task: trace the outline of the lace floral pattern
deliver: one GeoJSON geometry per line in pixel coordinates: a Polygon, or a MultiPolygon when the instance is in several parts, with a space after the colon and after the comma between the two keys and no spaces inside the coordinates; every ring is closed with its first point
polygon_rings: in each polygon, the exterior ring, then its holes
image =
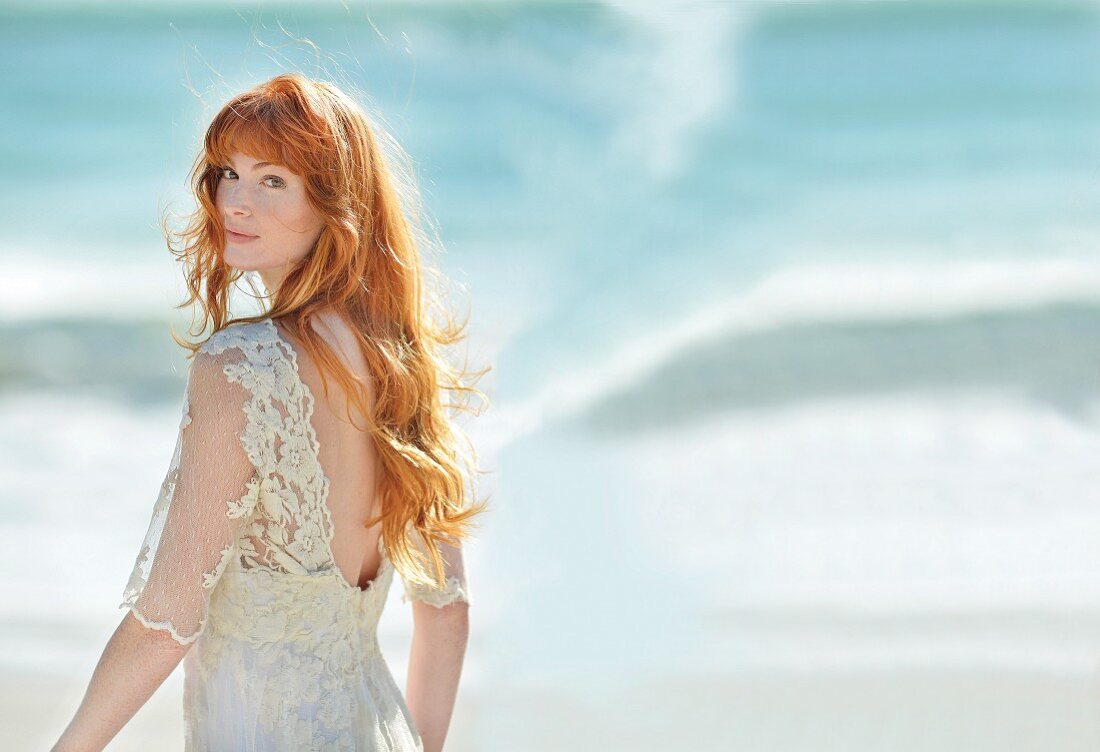
{"type": "MultiPolygon", "coordinates": [[[[150,527],[122,601],[147,627],[168,630],[180,643],[195,644],[185,657],[186,750],[422,750],[415,724],[378,647],[377,627],[395,571],[380,539],[381,564],[376,578],[363,590],[348,583],[336,565],[332,547],[334,528],[327,500],[330,485],[320,463],[319,443],[311,421],[315,399],[299,373],[296,352],[269,320],[234,325],[215,333],[200,349],[190,370],[176,450],[156,504],[150,527]]],[[[469,597],[463,569],[451,572],[444,589],[405,586],[402,601],[419,600],[440,607],[469,597]]]]}
{"type": "Polygon", "coordinates": [[[255,467],[245,452],[245,438],[255,434],[256,426],[248,419],[255,396],[229,383],[221,373],[232,365],[232,358],[219,358],[221,350],[213,347],[202,350],[189,371],[178,435],[170,466],[160,489],[150,524],[119,606],[127,608],[147,627],[167,630],[177,642],[188,645],[197,639],[206,625],[206,605],[213,589],[236,553],[238,533],[259,499],[255,467]],[[197,407],[192,405],[194,393],[203,393],[206,397],[197,407]]]}

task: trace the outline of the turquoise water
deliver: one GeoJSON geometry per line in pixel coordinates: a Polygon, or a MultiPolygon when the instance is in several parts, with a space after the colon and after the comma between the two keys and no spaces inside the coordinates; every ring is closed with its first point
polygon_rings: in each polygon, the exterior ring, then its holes
{"type": "Polygon", "coordinates": [[[31,10],[3,9],[3,64],[24,73],[8,80],[0,110],[8,137],[0,147],[10,193],[0,208],[0,253],[13,270],[1,308],[7,321],[64,314],[72,327],[107,310],[156,320],[165,317],[164,296],[126,282],[145,274],[166,287],[176,279],[155,227],[160,208],[186,209],[183,177],[205,120],[230,92],[287,68],[313,70],[311,55],[294,38],[309,38],[324,50],[323,75],[365,92],[418,164],[425,204],[438,223],[447,248],[446,271],[506,308],[489,318],[527,321],[499,355],[501,387],[526,395],[614,344],[750,289],[776,271],[811,265],[1070,259],[1090,262],[1100,191],[1092,177],[1099,162],[1100,74],[1096,15],[1086,6],[1011,5],[962,8],[921,3],[797,6],[711,4],[671,15],[597,5],[533,6],[502,4],[409,10],[382,4],[369,15],[323,4],[265,11],[209,8],[51,11],[48,3],[31,10]],[[121,295],[103,295],[103,285],[118,286],[121,295]],[[78,279],[51,286],[66,271],[78,279]]]}
{"type": "MultiPolygon", "coordinates": [[[[15,598],[0,616],[6,671],[62,670],[91,647],[48,636],[109,625],[171,449],[184,361],[165,333],[181,285],[155,225],[162,207],[187,208],[183,181],[206,118],[234,91],[288,69],[312,72],[361,92],[414,159],[425,205],[440,229],[443,271],[468,289],[458,302],[472,306],[471,366],[490,361],[491,411],[470,423],[496,505],[470,555],[483,621],[470,651],[471,692],[502,710],[478,718],[471,748],[536,749],[528,734],[542,697],[557,710],[642,707],[624,688],[757,672],[1027,667],[1059,676],[1088,674],[1100,645],[1093,632],[1011,626],[1013,613],[1054,625],[1095,610],[1100,594],[1097,398],[1100,362],[1100,10],[1087,3],[761,3],[372,5],[371,15],[334,4],[275,6],[2,6],[0,64],[9,71],[0,100],[0,173],[0,479],[0,544],[18,556],[33,557],[46,530],[61,526],[68,546],[95,549],[95,565],[74,573],[60,562],[34,583],[8,579],[15,598]],[[74,618],[52,613],[62,575],[74,618]],[[301,36],[322,48],[321,69],[302,43],[301,36]]],[[[856,716],[836,720],[828,749],[891,748],[856,716]]],[[[684,742],[673,722],[649,714],[643,743],[684,742]]],[[[767,724],[758,711],[760,749],[802,748],[767,724]]],[[[701,720],[693,749],[729,749],[701,720]]],[[[408,634],[407,615],[386,614],[395,651],[408,634]]]]}

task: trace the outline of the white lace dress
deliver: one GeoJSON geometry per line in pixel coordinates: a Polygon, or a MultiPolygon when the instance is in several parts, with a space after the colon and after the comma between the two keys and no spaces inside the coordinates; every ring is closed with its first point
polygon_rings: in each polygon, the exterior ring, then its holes
{"type": "MultiPolygon", "coordinates": [[[[336,566],[332,548],[333,516],[327,502],[330,481],[323,470],[313,423],[314,396],[300,375],[296,351],[269,318],[260,322],[234,324],[210,337],[190,363],[177,445],[121,605],[148,627],[168,631],[180,643],[193,645],[184,658],[185,749],[248,752],[283,750],[422,750],[418,729],[379,649],[376,630],[395,571],[379,536],[380,569],[365,590],[350,583],[336,566]]],[[[439,607],[470,597],[460,548],[443,549],[448,578],[445,590],[405,583],[402,601],[420,600],[439,607]]]]}

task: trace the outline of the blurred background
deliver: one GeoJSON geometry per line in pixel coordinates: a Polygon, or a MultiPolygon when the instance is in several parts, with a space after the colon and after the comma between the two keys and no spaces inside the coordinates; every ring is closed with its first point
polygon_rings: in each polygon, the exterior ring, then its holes
{"type": "MultiPolygon", "coordinates": [[[[7,2],[0,12],[0,488],[0,708],[4,750],[47,750],[75,711],[101,650],[123,614],[117,608],[174,445],[186,362],[167,330],[186,331],[181,275],[157,228],[161,211],[187,211],[186,175],[208,119],[231,94],[293,69],[355,88],[414,159],[423,199],[446,250],[438,266],[467,291],[455,304],[471,310],[469,364],[494,366],[480,385],[493,399],[488,413],[462,421],[476,443],[493,505],[467,555],[474,595],[471,639],[448,750],[1094,750],[1100,743],[1100,9],[1092,2],[699,2],[695,3],[7,2]]],[[[182,750],[181,667],[108,748],[182,750]]],[[[394,586],[380,632],[384,654],[403,689],[412,618],[394,586]]]]}

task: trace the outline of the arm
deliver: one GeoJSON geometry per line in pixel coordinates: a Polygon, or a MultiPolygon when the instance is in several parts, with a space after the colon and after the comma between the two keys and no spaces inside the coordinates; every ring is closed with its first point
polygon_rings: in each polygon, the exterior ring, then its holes
{"type": "Polygon", "coordinates": [[[235,550],[237,537],[253,503],[253,466],[242,443],[246,420],[243,405],[248,394],[244,388],[230,382],[222,368],[227,359],[201,352],[192,360],[176,448],[120,607],[129,609],[103,651],[78,710],[54,748],[54,752],[102,750],[172,672],[205,627],[209,596],[235,550]]]}
{"type": "Polygon", "coordinates": [[[469,591],[461,548],[443,543],[439,550],[444,559],[447,586],[444,591],[406,582],[403,600],[412,601],[414,625],[407,678],[406,701],[421,737],[425,752],[441,752],[452,716],[469,636],[469,591]]]}
{"type": "Polygon", "coordinates": [[[413,604],[414,624],[407,679],[406,698],[409,709],[414,718],[424,746],[424,752],[438,752],[442,750],[452,715],[468,640],[468,603],[458,602],[440,608],[424,603],[418,602],[413,604]]]}
{"type": "Polygon", "coordinates": [[[166,632],[148,629],[128,612],[111,637],[94,671],[84,698],[72,720],[50,752],[79,752],[103,750],[106,745],[147,701],[183,658],[189,646],[179,644],[166,632]]]}

